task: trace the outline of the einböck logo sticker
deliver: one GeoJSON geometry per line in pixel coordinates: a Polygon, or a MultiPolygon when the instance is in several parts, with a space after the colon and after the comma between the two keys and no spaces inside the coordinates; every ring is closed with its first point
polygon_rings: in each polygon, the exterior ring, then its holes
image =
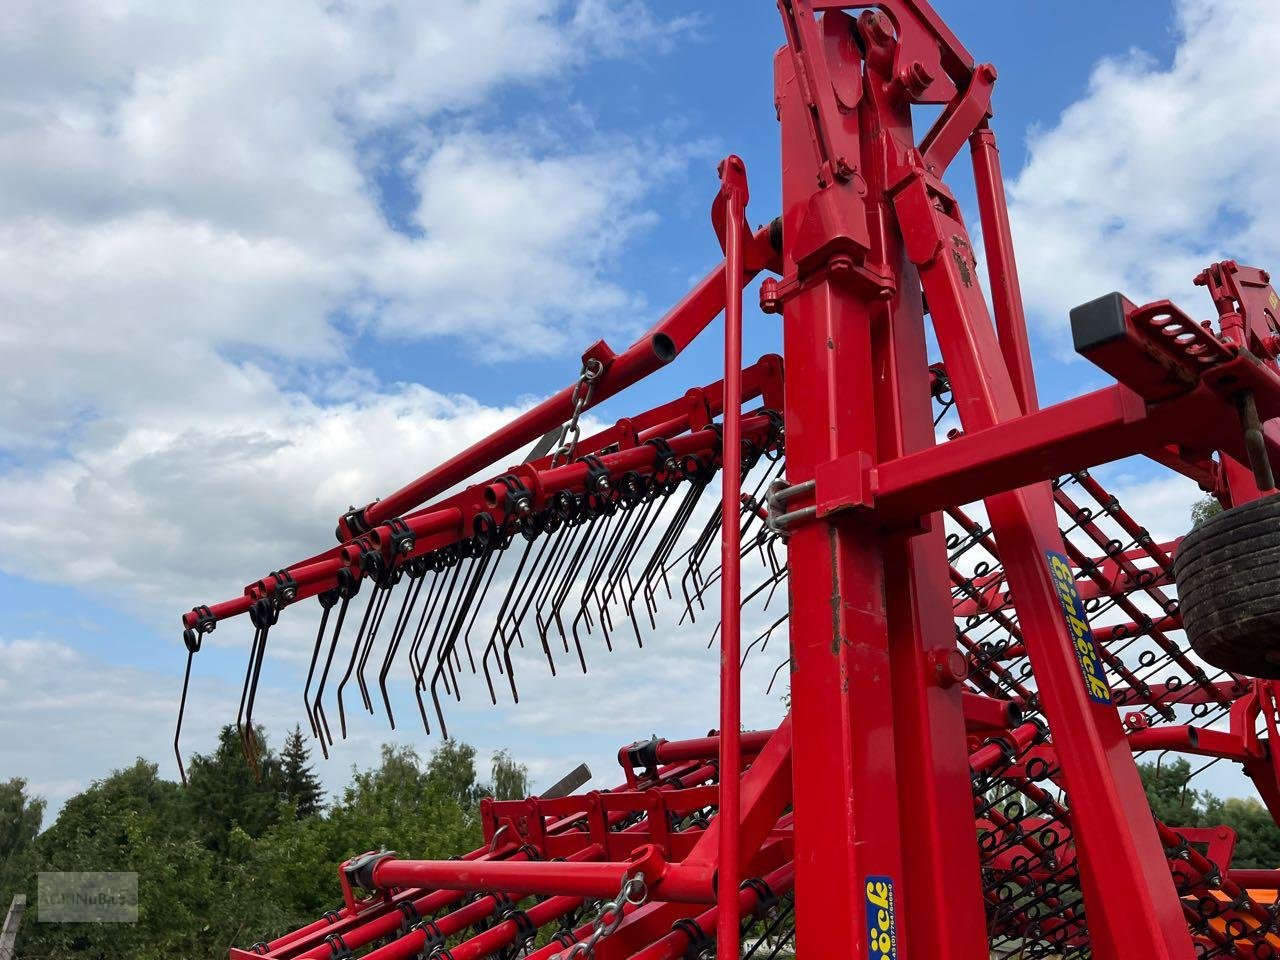
{"type": "Polygon", "coordinates": [[[865,891],[867,926],[869,941],[869,960],[897,960],[894,888],[892,878],[872,876],[867,878],[865,891]]]}
{"type": "Polygon", "coordinates": [[[1107,681],[1095,638],[1089,625],[1083,602],[1073,576],[1070,564],[1067,557],[1049,550],[1046,554],[1052,579],[1064,616],[1089,697],[1095,702],[1108,704],[1112,702],[1111,692],[1107,681]]]}

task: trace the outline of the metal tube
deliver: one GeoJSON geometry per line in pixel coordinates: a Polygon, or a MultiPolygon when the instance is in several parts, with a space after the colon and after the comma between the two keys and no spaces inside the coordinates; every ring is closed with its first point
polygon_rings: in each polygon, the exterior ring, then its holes
{"type": "MultiPolygon", "coordinates": [[[[371,526],[408,512],[505,456],[562,424],[572,412],[573,389],[571,385],[411,483],[364,508],[364,524],[371,526]]],[[[710,272],[647,333],[609,363],[596,386],[589,409],[672,361],[721,310],[728,275],[724,262],[710,272]]],[[[758,271],[736,273],[736,289],[751,280],[758,271]]],[[[338,523],[343,539],[354,533],[344,518],[338,523]]],[[[759,241],[768,242],[768,226],[759,231],[759,241]]]]}
{"type": "Polygon", "coordinates": [[[725,221],[725,329],[724,352],[725,376],[722,460],[721,561],[721,639],[720,728],[719,864],[716,883],[717,898],[716,951],[718,960],[738,960],[740,947],[739,885],[740,881],[741,731],[740,678],[740,542],[741,422],[742,309],[742,283],[744,260],[742,226],[746,201],[746,177],[742,159],[730,155],[721,166],[725,221]]]}
{"type": "Polygon", "coordinates": [[[970,138],[973,167],[998,339],[1013,381],[1013,387],[1024,413],[1039,409],[1028,335],[1000,161],[993,131],[984,124],[970,138]]]}

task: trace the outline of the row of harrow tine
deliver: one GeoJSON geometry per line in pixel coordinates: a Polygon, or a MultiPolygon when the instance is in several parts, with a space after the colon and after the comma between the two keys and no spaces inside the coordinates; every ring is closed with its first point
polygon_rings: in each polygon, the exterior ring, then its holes
{"type": "MultiPolygon", "coordinates": [[[[491,701],[497,704],[499,678],[505,678],[513,702],[520,702],[516,677],[519,651],[540,648],[554,677],[559,650],[587,671],[586,638],[597,635],[612,652],[621,621],[630,621],[637,646],[643,646],[645,632],[656,630],[663,597],[670,601],[677,581],[684,601],[680,622],[695,620],[707,588],[718,580],[719,568],[707,564],[719,527],[719,507],[697,526],[704,493],[720,470],[719,428],[708,427],[704,446],[680,455],[661,437],[647,441],[653,457],[637,468],[610,472],[606,451],[577,458],[587,469],[582,489],[559,489],[537,510],[520,501],[524,486],[509,475],[499,480],[510,489],[514,509],[477,512],[468,535],[408,557],[366,545],[355,564],[337,570],[334,585],[316,595],[320,613],[303,689],[303,704],[309,727],[326,757],[336,738],[325,704],[328,691],[337,705],[337,734],[345,740],[349,731],[348,701],[353,683],[364,711],[376,715],[379,701],[393,730],[397,724],[389,682],[396,663],[407,659],[413,693],[425,731],[431,732],[433,717],[442,735],[448,736],[443,700],[462,701],[464,673],[482,674],[491,701]],[[368,585],[351,647],[340,643],[344,627],[357,618],[350,605],[368,585]]],[[[743,496],[742,527],[746,552],[756,551],[769,570],[764,586],[777,587],[785,572],[771,542],[777,537],[748,505],[783,468],[781,417],[764,409],[750,417],[741,452],[745,491],[750,478],[755,492],[743,496]]],[[[290,571],[278,571],[272,593],[255,600],[248,611],[254,628],[236,722],[246,759],[260,775],[253,715],[271,630],[298,592],[290,571]]],[[[177,752],[193,655],[205,630],[187,629],[189,656],[175,742],[177,752]]]]}

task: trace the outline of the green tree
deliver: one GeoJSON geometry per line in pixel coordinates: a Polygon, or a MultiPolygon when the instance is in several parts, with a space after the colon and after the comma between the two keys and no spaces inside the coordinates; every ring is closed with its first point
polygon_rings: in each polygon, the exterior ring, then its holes
{"type": "Polygon", "coordinates": [[[223,854],[227,853],[231,828],[238,826],[251,838],[258,837],[280,818],[280,801],[284,795],[279,761],[269,749],[265,734],[259,726],[254,733],[258,747],[260,777],[256,777],[244,756],[239,734],[233,725],[222,727],[215,751],[208,755],[195,754],[190,761],[187,796],[192,816],[204,843],[211,849],[223,854]]]}
{"type": "MultiPolygon", "coordinates": [[[[163,957],[213,955],[213,945],[230,940],[230,934],[217,927],[222,898],[218,858],[195,837],[180,786],[157,776],[157,766],[139,759],[133,766],[115,772],[68,801],[51,827],[36,840],[39,871],[124,871],[138,874],[138,924],[58,923],[23,923],[19,955],[25,958],[76,957],[88,960],[158,960],[163,957]]],[[[28,879],[30,902],[35,903],[34,875],[28,879]]]]}
{"type": "Polygon", "coordinates": [[[15,893],[27,891],[30,878],[34,875],[37,861],[35,844],[44,815],[45,800],[28,795],[26,781],[19,778],[0,783],[0,915],[5,912],[15,893]]]}
{"type": "Polygon", "coordinates": [[[491,771],[492,777],[492,796],[499,800],[524,799],[529,793],[528,766],[515,762],[507,750],[500,750],[493,754],[491,771]]]}
{"type": "Polygon", "coordinates": [[[310,764],[310,751],[305,742],[299,725],[295,725],[295,730],[288,734],[281,751],[280,763],[282,788],[285,799],[292,804],[297,817],[309,817],[319,812],[324,792],[310,764]]]}
{"type": "Polygon", "coordinates": [[[1186,759],[1177,758],[1158,765],[1152,762],[1139,763],[1139,772],[1154,816],[1169,826],[1199,826],[1205,824],[1205,806],[1210,798],[1208,794],[1188,788],[1192,770],[1190,763],[1186,759]]]}
{"type": "MultiPolygon", "coordinates": [[[[37,836],[43,802],[27,796],[22,783],[0,784],[0,834],[10,852],[14,892],[21,890],[35,903],[35,878],[39,871],[125,871],[139,874],[139,922],[135,924],[24,924],[18,946],[22,960],[157,960],[175,957],[225,957],[229,948],[273,938],[312,921],[341,902],[337,864],[366,850],[391,849],[407,857],[444,858],[481,845],[477,800],[487,789],[476,782],[474,748],[450,740],[424,763],[411,748],[384,746],[376,767],[353,771],[350,782],[325,809],[304,810],[289,783],[289,771],[311,773],[304,744],[287,744],[280,758],[271,755],[259,730],[263,778],[256,782],[243,758],[235,729],[225,728],[211,754],[192,758],[188,790],[158,775],[157,767],[140,759],[69,800],[49,829],[37,836]]],[[[526,770],[504,751],[493,758],[494,793],[527,793],[526,770]]]]}
{"type": "Polygon", "coordinates": [[[1193,526],[1198,526],[1214,515],[1222,512],[1223,508],[1220,502],[1211,494],[1194,503],[1191,509],[1191,515],[1193,526]]]}
{"type": "Polygon", "coordinates": [[[313,920],[341,901],[336,865],[368,850],[394,850],[407,857],[443,858],[478,847],[482,840],[474,798],[478,793],[473,768],[468,778],[466,758],[475,750],[455,743],[441,756],[439,750],[425,767],[414,750],[384,745],[378,766],[367,770],[353,770],[351,781],[322,815],[298,819],[284,818],[251,845],[249,856],[238,873],[245,879],[232,885],[243,893],[237,909],[249,932],[249,942],[281,933],[313,920]]]}
{"type": "Polygon", "coordinates": [[[476,752],[473,746],[451,739],[445,739],[433,753],[428,764],[428,772],[432,782],[451,796],[464,808],[475,804],[482,792],[478,784],[475,762],[476,752]]]}

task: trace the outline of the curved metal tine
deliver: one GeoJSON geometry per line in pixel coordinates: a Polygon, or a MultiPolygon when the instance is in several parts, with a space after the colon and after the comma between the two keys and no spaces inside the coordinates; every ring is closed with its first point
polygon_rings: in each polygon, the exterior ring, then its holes
{"type": "Polygon", "coordinates": [[[310,689],[314,676],[332,604],[327,604],[322,601],[322,616],[318,626],[315,643],[310,661],[304,688],[304,709],[308,718],[313,737],[319,736],[319,729],[310,703],[310,689]]]}
{"type": "MultiPolygon", "coordinates": [[[[521,627],[528,613],[546,583],[557,559],[563,552],[562,548],[568,537],[569,527],[562,526],[543,537],[541,551],[535,561],[536,574],[527,578],[527,588],[516,605],[519,609],[513,610],[508,620],[511,632],[503,631],[504,656],[513,639],[522,637],[521,627]]],[[[546,656],[552,676],[556,675],[555,663],[546,637],[539,624],[539,633],[542,647],[546,656]]]]}
{"type": "Polygon", "coordinates": [[[256,627],[252,643],[236,718],[236,727],[242,748],[242,752],[246,760],[254,771],[255,779],[260,782],[260,773],[253,758],[246,736],[244,721],[245,706],[248,700],[249,690],[262,641],[263,628],[256,627]]]}
{"type": "Polygon", "coordinates": [[[343,696],[343,691],[353,672],[362,647],[362,642],[376,605],[380,605],[382,596],[386,591],[375,584],[370,593],[352,650],[351,656],[346,670],[337,688],[336,697],[339,712],[341,736],[345,741],[347,734],[347,729],[343,696]]]}
{"type": "Polygon", "coordinates": [[[403,579],[402,568],[396,568],[391,571],[387,585],[374,621],[371,625],[359,658],[356,676],[358,686],[366,711],[372,715],[374,711],[372,700],[364,676],[364,672],[373,649],[374,643],[382,624],[394,590],[403,579]]]}
{"type": "Polygon", "coordinates": [[[425,668],[420,665],[418,654],[421,645],[440,584],[447,578],[447,570],[428,569],[427,573],[430,577],[430,584],[427,588],[427,594],[423,602],[422,610],[409,651],[410,673],[416,678],[425,668]]]}
{"type": "Polygon", "coordinates": [[[255,733],[252,716],[259,684],[262,665],[264,661],[270,627],[269,624],[262,629],[257,658],[252,678],[245,715],[245,726],[248,738],[248,742],[252,755],[252,763],[256,779],[261,783],[260,757],[257,738],[255,733]]]}
{"type": "MultiPolygon", "coordinates": [[[[501,637],[504,646],[509,646],[512,641],[518,641],[524,648],[524,638],[520,628],[524,617],[542,586],[564,530],[563,526],[557,526],[550,530],[544,530],[537,538],[538,551],[531,564],[529,574],[521,580],[519,591],[508,609],[507,616],[495,619],[495,634],[501,637]]],[[[551,668],[554,674],[554,663],[551,668]]]]}
{"type": "Polygon", "coordinates": [[[743,653],[742,662],[744,665],[752,650],[759,644],[762,655],[767,649],[768,642],[775,630],[789,619],[789,612],[784,614],[772,623],[765,631],[755,638],[743,653]]]}
{"type": "Polygon", "coordinates": [[[418,673],[415,678],[415,696],[424,725],[425,730],[429,733],[430,727],[422,694],[427,688],[425,676],[446,618],[452,596],[462,574],[462,568],[469,559],[474,566],[474,558],[459,556],[451,571],[451,575],[447,574],[449,582],[445,588],[437,592],[436,606],[431,615],[433,622],[431,626],[430,639],[420,661],[418,673]]]}
{"type": "MultiPolygon", "coordinates": [[[[496,705],[496,694],[488,664],[491,652],[497,658],[497,639],[501,630],[502,622],[512,598],[525,582],[521,578],[535,544],[535,540],[526,540],[525,547],[521,554],[517,567],[495,617],[495,625],[486,644],[481,663],[482,668],[492,703],[496,705]]],[[[515,694],[514,677],[510,678],[514,698],[515,694]]]]}
{"type": "MultiPolygon", "coordinates": [[[[659,518],[670,494],[669,489],[644,502],[639,506],[631,535],[611,567],[602,590],[600,600],[600,612],[602,620],[608,616],[608,606],[618,594],[619,588],[659,518]]],[[[624,593],[619,596],[625,615],[630,616],[624,593]]]]}
{"type": "MultiPolygon", "coordinates": [[[[469,634],[505,552],[499,543],[488,546],[478,560],[472,580],[455,615],[449,639],[449,647],[455,651],[460,638],[466,650],[472,674],[478,673],[469,643],[469,634]]],[[[460,701],[460,688],[455,681],[455,697],[460,701]]]]}
{"type": "Polygon", "coordinates": [[[658,542],[636,582],[628,601],[634,631],[638,646],[642,647],[643,643],[639,621],[634,615],[635,600],[638,593],[643,592],[645,608],[650,624],[650,629],[656,629],[656,588],[657,574],[664,566],[679,540],[701,492],[696,484],[692,484],[678,503],[674,514],[667,523],[658,542]]]}
{"type": "Polygon", "coordinates": [[[781,662],[775,670],[767,687],[765,692],[766,696],[770,694],[773,686],[777,679],[777,677],[783,668],[789,666],[792,660],[788,657],[781,662]]]}
{"type": "MultiPolygon", "coordinates": [[[[440,728],[442,738],[448,739],[447,725],[444,719],[441,702],[436,690],[436,685],[442,674],[443,664],[438,662],[430,683],[430,690],[438,723],[440,728]]],[[[419,696],[419,702],[421,705],[421,699],[419,696]]]]}
{"type": "MultiPolygon", "coordinates": [[[[483,578],[492,555],[491,549],[486,552],[475,558],[466,576],[457,606],[449,613],[448,625],[444,642],[439,649],[438,656],[446,661],[449,670],[455,698],[460,701],[460,686],[455,672],[461,670],[461,661],[457,654],[457,642],[462,632],[462,625],[468,614],[479,584],[483,578]]],[[[471,665],[472,673],[476,672],[473,659],[471,665]]]]}
{"type": "MultiPolygon", "coordinates": [[[[775,575],[771,574],[768,577],[746,594],[741,596],[739,605],[740,609],[744,609],[748,602],[775,582],[775,575]]],[[[722,569],[718,564],[701,588],[703,592],[715,585],[722,578],[722,569]]],[[[745,560],[755,548],[749,544],[740,551],[740,560],[745,560]]]]}
{"type": "MultiPolygon", "coordinates": [[[[619,506],[616,511],[623,516],[612,537],[601,536],[596,554],[581,592],[579,610],[572,623],[572,628],[575,644],[581,651],[581,644],[578,631],[579,623],[585,620],[588,634],[592,631],[593,625],[589,607],[591,600],[598,599],[597,589],[601,578],[610,564],[616,549],[622,541],[626,540],[634,513],[619,506]]],[[[601,627],[607,650],[612,650],[608,629],[602,616],[601,627]]]]}
{"type": "Polygon", "coordinates": [[[566,526],[563,538],[563,544],[553,566],[546,579],[545,584],[535,601],[534,605],[536,626],[544,648],[549,648],[550,615],[544,620],[542,612],[551,596],[558,588],[560,581],[560,573],[575,554],[576,542],[583,531],[582,524],[566,526]]]}
{"type": "MultiPolygon", "coordinates": [[[[578,631],[578,623],[585,618],[589,634],[593,625],[588,605],[589,594],[602,564],[601,559],[609,549],[609,531],[619,510],[607,516],[599,534],[590,544],[594,549],[590,564],[583,564],[587,569],[587,575],[578,592],[577,613],[572,621],[570,630],[583,672],[587,672],[584,653],[578,631]]],[[[577,577],[571,584],[577,586],[577,577]]],[[[557,603],[557,620],[560,607],[557,603]]]]}
{"type": "Polygon", "coordinates": [[[418,662],[415,687],[425,691],[425,676],[451,601],[455,589],[462,574],[463,566],[469,567],[474,564],[474,558],[459,555],[450,568],[445,571],[444,577],[448,582],[435,594],[429,620],[430,639],[418,662]]]}
{"type": "Polygon", "coordinates": [[[770,533],[764,535],[761,546],[762,550],[766,553],[770,567],[775,573],[782,572],[786,569],[785,565],[777,556],[776,548],[781,538],[776,534],[770,533]]]}
{"type": "MultiPolygon", "coordinates": [[[[468,573],[461,603],[450,619],[448,632],[439,650],[436,667],[430,685],[430,690],[443,736],[447,738],[447,730],[437,689],[437,685],[441,679],[446,665],[451,668],[449,654],[456,645],[467,612],[474,599],[477,588],[494,553],[495,548],[489,547],[473,564],[472,568],[468,573]]],[[[460,686],[455,675],[451,677],[454,697],[459,703],[461,699],[460,686]]]]}
{"type": "Polygon", "coordinates": [[[609,607],[617,591],[617,587],[633,560],[642,534],[646,532],[647,524],[657,502],[656,498],[642,501],[627,508],[628,516],[616,535],[616,539],[622,542],[591,591],[597,603],[598,615],[607,648],[612,651],[611,633],[614,629],[613,611],[609,607]]]}
{"type": "Polygon", "coordinates": [[[611,595],[610,586],[631,559],[637,537],[642,531],[645,523],[656,501],[650,498],[630,505],[619,504],[618,509],[625,514],[609,545],[609,552],[602,563],[591,592],[596,602],[602,627],[612,627],[612,620],[606,611],[611,595]]]}
{"type": "MultiPolygon", "coordinates": [[[[452,656],[451,672],[461,669],[461,659],[457,652],[456,638],[452,625],[459,622],[469,608],[469,598],[473,595],[475,583],[483,576],[488,557],[488,552],[477,557],[473,558],[473,562],[469,568],[464,582],[459,606],[452,611],[450,619],[450,635],[453,639],[440,651],[452,656]]],[[[470,667],[473,674],[477,672],[474,660],[468,646],[467,651],[470,667]]]]}
{"type": "Polygon", "coordinates": [[[329,758],[328,748],[334,741],[322,703],[323,694],[335,654],[350,602],[350,596],[342,596],[324,667],[316,691],[313,707],[313,712],[317,720],[318,738],[324,758],[329,758]]]}
{"type": "Polygon", "coordinates": [[[686,571],[681,580],[681,587],[686,601],[685,612],[681,617],[679,623],[683,624],[686,614],[690,623],[696,623],[696,617],[693,610],[693,603],[696,598],[700,609],[705,610],[705,606],[702,602],[702,594],[704,587],[701,578],[701,564],[709,551],[713,532],[719,529],[722,509],[718,503],[712,516],[689,551],[686,571]],[[691,596],[689,589],[690,579],[694,585],[694,591],[691,596]]]}
{"type": "Polygon", "coordinates": [[[390,701],[387,686],[387,677],[415,607],[424,582],[426,570],[419,568],[417,575],[410,574],[410,584],[406,589],[405,596],[386,651],[379,673],[379,688],[390,726],[393,731],[396,727],[394,713],[390,701]]]}
{"type": "MultiPolygon", "coordinates": [[[[471,616],[462,634],[463,643],[467,651],[469,660],[474,664],[472,656],[470,641],[471,633],[488,596],[489,592],[509,546],[505,540],[494,546],[491,552],[496,556],[489,565],[489,571],[485,583],[471,609],[471,616]]],[[[473,673],[476,672],[473,666],[473,673]]]]}
{"type": "MultiPolygon", "coordinates": [[[[599,520],[598,516],[587,520],[580,524],[583,534],[561,576],[561,581],[551,599],[551,616],[562,639],[566,653],[569,653],[568,638],[561,614],[562,609],[577,582],[578,575],[592,549],[599,541],[593,541],[592,535],[595,531],[590,530],[599,520]]],[[[601,526],[606,529],[613,517],[609,516],[601,526]]],[[[585,662],[582,667],[585,673],[585,662]]]]}
{"type": "Polygon", "coordinates": [[[180,737],[182,729],[195,650],[188,647],[188,653],[177,719],[173,744],[181,781],[184,787],[188,784],[185,767],[180,750],[180,737]]]}
{"type": "MultiPolygon", "coordinates": [[[[462,626],[478,585],[483,576],[492,550],[486,550],[483,554],[469,558],[471,562],[462,578],[461,588],[457,591],[458,602],[451,608],[447,602],[441,609],[436,631],[432,638],[427,657],[434,649],[436,656],[436,665],[429,685],[438,717],[443,718],[436,687],[443,677],[446,690],[460,702],[461,692],[455,666],[455,650],[462,626]]],[[[453,601],[455,592],[452,583],[448,600],[453,601]]],[[[442,721],[442,734],[447,736],[444,730],[442,721]]]]}
{"type": "Polygon", "coordinates": [[[767,611],[779,586],[788,580],[788,573],[786,568],[778,568],[772,572],[770,580],[768,581],[771,585],[769,592],[762,606],[762,612],[767,611]]]}

